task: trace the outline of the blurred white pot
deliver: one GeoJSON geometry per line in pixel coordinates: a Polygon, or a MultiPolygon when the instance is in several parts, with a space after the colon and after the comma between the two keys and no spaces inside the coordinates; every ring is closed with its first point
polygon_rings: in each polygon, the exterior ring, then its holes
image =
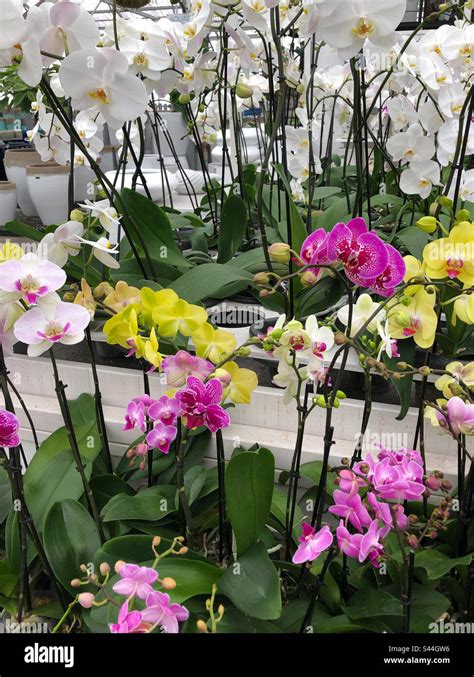
{"type": "Polygon", "coordinates": [[[18,205],[25,216],[37,216],[37,211],[30,196],[27,184],[27,179],[26,170],[29,165],[39,164],[42,158],[36,150],[26,149],[18,149],[16,150],[7,150],[5,154],[4,164],[8,180],[14,182],[16,185],[18,205]]]}
{"type": "Polygon", "coordinates": [[[27,184],[29,193],[40,218],[44,225],[60,225],[64,223],[68,220],[68,191],[70,168],[66,166],[47,164],[33,165],[27,168],[27,184]]]}
{"type": "Polygon", "coordinates": [[[0,181],[0,227],[4,227],[7,222],[15,220],[17,205],[17,196],[16,183],[9,181],[0,181]]]}

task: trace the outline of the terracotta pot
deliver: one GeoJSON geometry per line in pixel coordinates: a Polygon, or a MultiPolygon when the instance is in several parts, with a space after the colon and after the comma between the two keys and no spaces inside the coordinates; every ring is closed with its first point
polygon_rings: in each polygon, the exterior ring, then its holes
{"type": "Polygon", "coordinates": [[[16,183],[9,181],[0,181],[0,227],[4,227],[7,222],[15,220],[17,205],[17,196],[16,183]]]}
{"type": "Polygon", "coordinates": [[[25,216],[36,216],[37,212],[29,193],[27,182],[26,170],[29,165],[37,164],[41,162],[41,158],[39,154],[36,150],[26,149],[14,149],[5,151],[4,164],[8,180],[16,183],[18,205],[25,216]]]}
{"type": "Polygon", "coordinates": [[[69,166],[46,164],[32,165],[27,168],[27,183],[29,192],[38,214],[44,225],[60,225],[64,223],[68,220],[68,191],[70,170],[69,166]]]}

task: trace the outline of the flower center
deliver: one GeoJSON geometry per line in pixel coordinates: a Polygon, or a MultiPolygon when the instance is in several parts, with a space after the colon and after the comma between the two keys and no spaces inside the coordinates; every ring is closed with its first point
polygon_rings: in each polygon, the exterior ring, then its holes
{"type": "Polygon", "coordinates": [[[94,100],[104,105],[109,103],[109,99],[108,96],[106,92],[103,88],[98,88],[89,92],[89,97],[94,100]]]}
{"type": "Polygon", "coordinates": [[[361,39],[365,39],[373,33],[376,28],[371,20],[364,17],[360,17],[352,30],[353,34],[361,39]]]}
{"type": "Polygon", "coordinates": [[[144,54],[142,53],[138,53],[140,54],[135,55],[133,59],[134,66],[135,65],[141,67],[146,67],[149,65],[149,61],[148,57],[144,54]]]}
{"type": "Polygon", "coordinates": [[[458,277],[462,270],[464,263],[462,259],[450,258],[446,261],[447,265],[447,272],[448,276],[452,279],[458,277]]]}

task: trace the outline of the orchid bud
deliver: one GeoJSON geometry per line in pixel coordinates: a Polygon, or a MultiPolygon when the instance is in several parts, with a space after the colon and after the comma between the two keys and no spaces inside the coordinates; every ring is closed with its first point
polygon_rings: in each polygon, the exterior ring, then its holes
{"type": "Polygon", "coordinates": [[[442,489],[448,491],[452,490],[453,485],[452,484],[449,480],[444,480],[441,484],[442,489]]]}
{"type": "Polygon", "coordinates": [[[423,376],[428,376],[431,374],[431,370],[428,366],[424,366],[419,369],[419,373],[423,376]]]}
{"type": "Polygon", "coordinates": [[[111,571],[110,565],[106,562],[102,562],[99,568],[101,575],[105,576],[106,575],[111,571]]]}
{"type": "Polygon", "coordinates": [[[126,564],[125,561],[122,560],[118,560],[115,564],[114,569],[117,574],[121,572],[120,571],[125,564],[126,564]]]}
{"type": "Polygon", "coordinates": [[[340,346],[346,344],[348,340],[346,336],[343,332],[337,331],[334,337],[334,341],[336,345],[340,346]]]}
{"type": "Polygon", "coordinates": [[[71,580],[70,584],[72,588],[77,588],[81,586],[81,582],[80,579],[76,579],[78,578],[71,580]]]}
{"type": "Polygon", "coordinates": [[[449,198],[446,196],[440,196],[438,199],[439,204],[444,207],[451,208],[452,208],[453,204],[453,200],[449,198]]]}
{"type": "Polygon", "coordinates": [[[456,217],[456,222],[459,223],[468,221],[469,222],[471,217],[470,212],[466,209],[462,209],[457,212],[456,217]]]}
{"type": "Polygon", "coordinates": [[[140,442],[142,443],[137,444],[135,448],[135,452],[137,456],[145,456],[148,452],[148,445],[144,442],[140,442]]]}
{"type": "Polygon", "coordinates": [[[269,247],[268,251],[270,258],[273,262],[278,263],[284,264],[289,262],[291,258],[291,249],[289,245],[285,243],[274,243],[269,247]]]}
{"type": "Polygon", "coordinates": [[[413,534],[412,534],[408,536],[407,541],[408,545],[413,549],[414,549],[418,548],[419,544],[417,537],[413,534]]]}
{"type": "Polygon", "coordinates": [[[161,582],[163,589],[167,590],[171,590],[175,589],[177,584],[175,580],[176,579],[174,579],[170,577],[167,577],[161,580],[161,582]]]}
{"type": "Polygon", "coordinates": [[[178,98],[178,100],[179,104],[184,105],[190,104],[191,98],[189,94],[182,93],[178,98]]]}
{"type": "Polygon", "coordinates": [[[268,285],[270,281],[270,279],[267,273],[263,272],[259,272],[254,275],[253,279],[253,283],[259,286],[262,285],[268,285]]]}
{"type": "Polygon", "coordinates": [[[251,355],[251,351],[249,347],[247,346],[242,346],[238,351],[238,356],[243,358],[248,357],[251,355]]]}
{"type": "Polygon", "coordinates": [[[206,624],[203,620],[198,620],[196,624],[196,626],[199,632],[204,634],[209,632],[206,624]]]}
{"type": "Polygon", "coordinates": [[[424,232],[428,233],[432,233],[436,231],[437,227],[437,219],[433,216],[424,216],[416,222],[417,227],[424,232]]]}
{"type": "Polygon", "coordinates": [[[77,599],[79,603],[83,608],[87,609],[91,608],[93,604],[95,601],[95,597],[92,593],[86,592],[79,594],[77,599]]]}
{"type": "Polygon", "coordinates": [[[306,270],[301,276],[300,279],[302,286],[306,288],[312,287],[317,283],[319,278],[318,277],[314,272],[310,270],[306,270]]]}
{"type": "Polygon", "coordinates": [[[440,488],[441,484],[439,480],[433,476],[431,476],[426,480],[425,484],[430,490],[434,491],[438,491],[440,488]]]}
{"type": "Polygon", "coordinates": [[[235,88],[235,90],[236,96],[242,99],[247,99],[251,97],[252,97],[254,91],[252,87],[243,83],[238,83],[235,88]]]}
{"type": "Polygon", "coordinates": [[[161,541],[161,537],[159,536],[154,536],[152,542],[152,547],[156,548],[157,547],[160,545],[161,541]]]}
{"type": "Polygon", "coordinates": [[[84,221],[85,213],[78,209],[75,209],[71,211],[70,215],[70,219],[71,221],[75,221],[81,223],[84,221]]]}

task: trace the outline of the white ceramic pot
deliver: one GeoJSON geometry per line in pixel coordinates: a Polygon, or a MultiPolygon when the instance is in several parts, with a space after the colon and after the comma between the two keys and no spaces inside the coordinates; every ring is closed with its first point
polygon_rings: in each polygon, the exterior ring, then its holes
{"type": "Polygon", "coordinates": [[[17,202],[17,192],[15,183],[10,181],[0,181],[0,227],[4,227],[6,223],[14,220],[16,216],[17,202]]]}
{"type": "Polygon", "coordinates": [[[26,149],[20,149],[16,150],[7,150],[5,154],[4,164],[8,180],[14,182],[16,185],[18,205],[25,216],[36,216],[37,212],[28,190],[26,170],[29,165],[37,164],[41,162],[41,158],[39,154],[36,150],[26,149]]]}
{"type": "MultiPolygon", "coordinates": [[[[168,171],[166,171],[166,179],[163,175],[161,169],[150,170],[142,169],[149,192],[153,201],[162,204],[164,195],[169,195],[170,192],[174,192],[178,183],[178,179],[168,171]]],[[[133,167],[125,170],[124,187],[128,188],[132,188],[132,181],[135,170],[133,167]]],[[[137,181],[135,190],[142,195],[146,195],[145,189],[139,175],[137,181]]],[[[115,180],[116,172],[107,172],[106,177],[113,183],[115,180]]],[[[122,176],[120,175],[117,183],[117,187],[122,186],[122,176]]]]}
{"type": "Polygon", "coordinates": [[[27,168],[27,184],[30,195],[40,218],[44,225],[60,225],[64,223],[68,220],[68,192],[70,168],[68,166],[41,164],[43,165],[32,165],[27,168]]]}

